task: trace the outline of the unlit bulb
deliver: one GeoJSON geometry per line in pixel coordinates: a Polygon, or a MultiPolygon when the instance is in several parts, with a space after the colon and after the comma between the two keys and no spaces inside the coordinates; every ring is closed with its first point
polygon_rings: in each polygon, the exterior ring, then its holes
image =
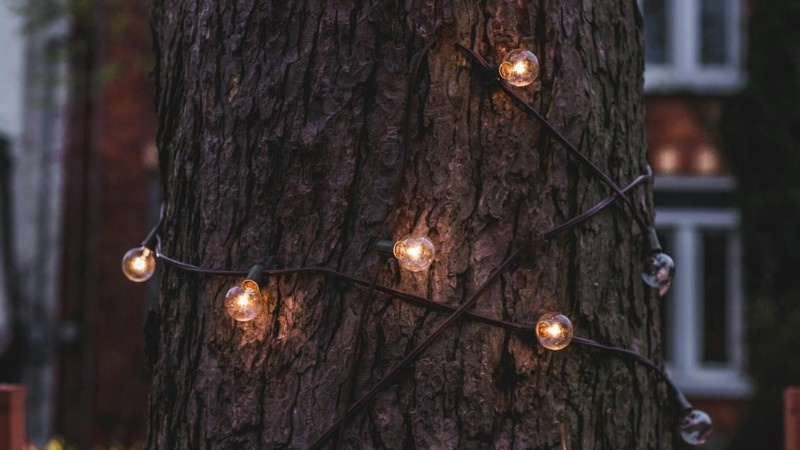
{"type": "Polygon", "coordinates": [[[145,246],[134,248],[126,252],[122,259],[122,270],[124,275],[133,282],[143,282],[149,279],[154,272],[156,263],[155,258],[155,253],[146,247],[145,246]]]}
{"type": "Polygon", "coordinates": [[[427,237],[421,236],[408,236],[395,243],[393,249],[393,253],[400,266],[409,271],[416,272],[427,269],[433,261],[435,256],[435,248],[433,244],[427,237]]]}
{"type": "Polygon", "coordinates": [[[225,306],[227,314],[235,320],[243,322],[250,321],[260,314],[263,307],[262,297],[257,284],[249,280],[245,280],[241,285],[237,285],[228,290],[225,300],[225,306]]]}
{"type": "Polygon", "coordinates": [[[682,416],[680,422],[680,433],[683,440],[690,445],[701,445],[705,443],[711,435],[713,431],[712,420],[708,414],[701,410],[691,409],[682,416]]]}
{"type": "Polygon", "coordinates": [[[532,52],[525,50],[517,49],[508,53],[499,67],[499,73],[501,77],[513,86],[522,87],[529,85],[537,78],[539,70],[539,63],[537,58],[532,52]]]}
{"type": "Polygon", "coordinates": [[[535,328],[536,336],[541,345],[550,350],[560,350],[568,346],[572,339],[573,335],[573,328],[570,319],[563,314],[551,312],[543,315],[536,324],[535,328]]]}
{"type": "Polygon", "coordinates": [[[663,297],[669,289],[675,272],[675,266],[671,257],[665,253],[659,251],[652,254],[646,259],[642,277],[645,283],[650,286],[657,289],[659,297],[663,297]]]}

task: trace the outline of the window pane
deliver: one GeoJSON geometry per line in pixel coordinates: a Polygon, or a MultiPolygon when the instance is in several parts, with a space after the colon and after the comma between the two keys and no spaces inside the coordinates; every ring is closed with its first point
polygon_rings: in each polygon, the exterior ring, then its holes
{"type": "Polygon", "coordinates": [[[703,238],[703,272],[704,276],[703,297],[704,323],[703,362],[724,362],[728,361],[727,336],[727,286],[728,282],[727,265],[727,247],[728,233],[721,231],[705,231],[703,238]]]}
{"type": "Polygon", "coordinates": [[[644,0],[643,12],[645,20],[645,58],[647,63],[663,64],[668,62],[669,48],[668,29],[669,17],[667,11],[671,1],[665,0],[644,0]]]}
{"type": "Polygon", "coordinates": [[[700,26],[701,34],[700,51],[702,64],[723,64],[727,62],[726,47],[726,38],[728,25],[726,14],[726,5],[730,5],[734,2],[723,0],[702,0],[701,5],[701,16],[700,26]]]}

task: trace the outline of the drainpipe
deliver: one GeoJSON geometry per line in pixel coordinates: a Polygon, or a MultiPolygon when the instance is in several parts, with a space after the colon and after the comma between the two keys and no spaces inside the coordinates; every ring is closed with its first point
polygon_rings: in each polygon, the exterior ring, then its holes
{"type": "Polygon", "coordinates": [[[2,270],[0,286],[0,382],[21,382],[26,343],[22,318],[18,313],[20,298],[17,280],[18,274],[16,264],[13,230],[14,223],[11,181],[12,161],[10,149],[10,141],[7,137],[0,135],[0,270],[2,270]]]}

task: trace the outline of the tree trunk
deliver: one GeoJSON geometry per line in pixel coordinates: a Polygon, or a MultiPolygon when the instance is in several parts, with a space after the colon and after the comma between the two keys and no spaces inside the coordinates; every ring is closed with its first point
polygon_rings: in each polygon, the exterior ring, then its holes
{"type": "MultiPolygon", "coordinates": [[[[474,308],[484,315],[530,325],[545,311],[562,311],[572,318],[577,334],[660,358],[658,305],[641,281],[638,231],[621,203],[571,231],[545,241],[541,234],[607,196],[611,192],[573,159],[454,47],[458,42],[495,61],[509,50],[524,45],[539,56],[541,83],[518,91],[615,180],[623,185],[644,171],[641,25],[635,2],[357,2],[197,2],[153,1],[160,156],[166,208],[164,253],[203,267],[246,270],[258,262],[269,268],[327,267],[377,282],[454,306],[463,303],[516,247],[528,256],[505,272],[474,308]],[[371,247],[378,239],[398,239],[410,233],[427,234],[438,248],[430,270],[411,274],[392,261],[382,263],[371,247]]],[[[250,323],[235,322],[224,313],[224,294],[236,279],[191,274],[166,266],[161,286],[159,355],[154,370],[148,442],[150,448],[307,448],[346,410],[349,367],[356,360],[355,399],[361,396],[447,316],[379,295],[366,299],[366,290],[316,274],[270,279],[267,311],[250,323]],[[358,360],[352,350],[363,302],[368,302],[358,360]]],[[[564,424],[571,449],[671,448],[673,418],[665,390],[656,376],[631,362],[575,346],[556,353],[543,349],[534,338],[463,320],[449,329],[365,409],[348,421],[340,442],[343,448],[561,448],[559,422],[564,424]]]]}

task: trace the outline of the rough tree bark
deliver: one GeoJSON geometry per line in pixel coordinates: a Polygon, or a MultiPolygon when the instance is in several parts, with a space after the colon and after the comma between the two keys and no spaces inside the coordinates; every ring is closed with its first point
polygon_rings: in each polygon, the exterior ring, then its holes
{"type": "MultiPolygon", "coordinates": [[[[368,279],[378,270],[378,256],[370,249],[375,240],[427,233],[437,246],[437,258],[430,270],[416,274],[400,270],[392,260],[382,267],[378,282],[456,306],[463,302],[515,247],[525,248],[529,257],[509,270],[475,306],[484,315],[531,324],[545,311],[562,311],[572,318],[579,335],[638,350],[660,360],[657,304],[640,280],[640,242],[629,211],[615,206],[575,230],[544,242],[542,233],[611,193],[583,169],[453,47],[459,42],[494,60],[521,44],[539,55],[541,84],[520,92],[614,179],[623,184],[644,171],[641,24],[635,1],[555,2],[466,1],[284,2],[152,1],[161,166],[166,207],[165,252],[191,263],[216,268],[326,266],[368,279]],[[421,57],[421,68],[414,78],[415,60],[421,57]],[[408,126],[408,154],[402,144],[408,126]]],[[[189,274],[167,267],[162,280],[160,342],[151,396],[149,448],[306,448],[344,411],[346,379],[364,290],[317,275],[270,279],[268,313],[245,325],[233,321],[224,313],[224,292],[237,280],[189,274]]],[[[534,339],[472,322],[459,322],[347,425],[342,442],[344,448],[558,448],[560,422],[565,423],[571,449],[671,448],[673,421],[666,393],[655,375],[628,361],[572,346],[556,354],[540,348],[534,339]]],[[[355,396],[362,394],[446,317],[377,295],[367,310],[355,396]]]]}

